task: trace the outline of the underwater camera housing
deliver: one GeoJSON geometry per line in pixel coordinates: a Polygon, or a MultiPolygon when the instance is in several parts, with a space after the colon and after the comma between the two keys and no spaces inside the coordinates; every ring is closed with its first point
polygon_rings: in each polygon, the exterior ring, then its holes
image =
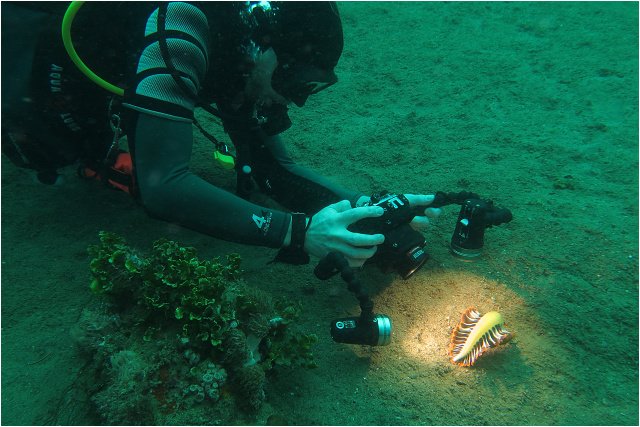
{"type": "MultiPolygon", "coordinates": [[[[410,207],[408,199],[403,195],[385,193],[373,195],[368,206],[383,206],[384,214],[380,217],[363,219],[351,225],[348,230],[367,234],[382,233],[385,237],[385,242],[379,246],[375,255],[366,262],[376,264],[385,272],[395,271],[405,280],[422,267],[429,257],[425,250],[425,240],[422,234],[412,228],[410,223],[414,216],[423,214],[424,206],[410,207]]],[[[337,252],[332,252],[320,260],[313,273],[321,280],[326,280],[339,273],[344,281],[348,284],[348,289],[355,294],[360,304],[361,316],[335,319],[331,324],[331,335],[334,341],[339,343],[378,346],[388,345],[391,341],[392,323],[387,315],[373,313],[373,303],[363,289],[358,277],[343,255],[337,252]]],[[[495,207],[491,200],[484,200],[475,193],[467,192],[449,193],[437,192],[430,206],[435,208],[458,203],[461,207],[451,242],[451,250],[454,255],[466,260],[471,260],[480,255],[484,244],[484,233],[486,228],[511,221],[513,216],[508,209],[495,207]]]]}
{"type": "Polygon", "coordinates": [[[372,194],[370,201],[364,206],[381,206],[384,210],[384,214],[379,217],[361,219],[347,228],[351,231],[366,234],[375,234],[379,233],[385,235],[385,242],[378,247],[375,255],[366,262],[376,264],[385,273],[396,271],[403,279],[407,279],[423,266],[429,257],[424,248],[426,242],[422,234],[412,228],[409,224],[418,213],[415,208],[411,208],[408,200],[403,194],[382,193],[372,194]]]}
{"type": "MultiPolygon", "coordinates": [[[[381,206],[385,213],[379,217],[362,219],[348,227],[349,231],[367,234],[382,234],[386,237],[384,243],[380,245],[374,256],[368,260],[366,264],[375,264],[385,273],[395,271],[404,279],[408,279],[425,264],[429,257],[425,249],[426,242],[422,234],[411,227],[410,222],[416,215],[423,215],[424,206],[411,207],[405,195],[383,192],[374,194],[365,206],[381,206]]],[[[447,193],[439,191],[430,206],[436,208],[452,204],[462,205],[460,211],[450,245],[451,251],[456,257],[467,260],[472,260],[481,254],[484,243],[484,233],[487,228],[511,221],[513,216],[508,209],[496,207],[491,200],[482,199],[478,194],[470,192],[447,193]]]]}

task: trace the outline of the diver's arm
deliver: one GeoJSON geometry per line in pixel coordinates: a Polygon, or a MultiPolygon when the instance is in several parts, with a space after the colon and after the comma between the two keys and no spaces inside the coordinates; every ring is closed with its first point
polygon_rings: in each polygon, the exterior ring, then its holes
{"type": "MultiPolygon", "coordinates": [[[[356,200],[362,195],[361,193],[348,189],[334,182],[312,170],[301,165],[293,161],[286,148],[284,141],[280,135],[275,135],[266,139],[266,145],[273,154],[276,161],[292,174],[294,180],[299,181],[306,181],[310,185],[323,188],[333,195],[330,199],[317,201],[323,206],[342,200],[349,200],[354,205],[356,200]]],[[[286,188],[275,190],[279,195],[290,193],[290,190],[286,188]]],[[[298,198],[298,195],[293,196],[298,198]]]]}
{"type": "Polygon", "coordinates": [[[246,201],[203,180],[189,171],[192,141],[192,127],[190,123],[173,121],[142,113],[138,116],[135,137],[135,170],[141,200],[146,210],[152,215],[218,238],[246,244],[258,245],[276,248],[283,246],[291,221],[291,214],[262,207],[246,201]]]}
{"type": "Polygon", "coordinates": [[[235,145],[246,144],[251,147],[251,164],[254,178],[264,192],[281,204],[291,210],[311,214],[317,212],[324,207],[342,200],[349,200],[354,207],[364,194],[349,190],[331,181],[317,173],[294,162],[289,155],[282,139],[279,135],[268,136],[261,132],[255,130],[240,132],[229,132],[235,145]]]}
{"type": "Polygon", "coordinates": [[[284,243],[291,218],[290,214],[257,206],[206,182],[192,173],[189,168],[193,140],[192,127],[193,111],[197,101],[197,94],[207,71],[209,50],[209,28],[206,15],[195,5],[181,2],[163,3],[149,16],[144,29],[145,38],[138,61],[135,78],[129,85],[123,105],[130,110],[129,134],[133,155],[135,171],[141,201],[150,214],[216,237],[238,242],[279,248],[284,243]]]}

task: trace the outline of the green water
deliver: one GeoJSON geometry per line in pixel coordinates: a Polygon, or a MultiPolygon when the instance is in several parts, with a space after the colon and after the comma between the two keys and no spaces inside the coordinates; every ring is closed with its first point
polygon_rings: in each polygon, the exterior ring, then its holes
{"type": "MultiPolygon", "coordinates": [[[[242,256],[245,281],[276,296],[302,300],[301,328],[320,337],[315,352],[318,369],[286,371],[268,379],[265,404],[254,416],[229,407],[224,420],[178,411],[156,420],[177,424],[202,423],[329,425],[494,425],[638,425],[638,4],[634,2],[438,3],[340,2],[346,44],[338,68],[339,83],[309,100],[303,109],[292,109],[293,127],[284,136],[296,161],[363,193],[385,188],[410,194],[469,189],[513,210],[513,222],[487,230],[483,258],[474,263],[460,263],[448,253],[448,244],[458,212],[450,206],[425,235],[431,260],[408,282],[370,269],[361,274],[379,311],[394,319],[393,343],[387,347],[368,348],[332,343],[327,326],[332,318],[358,314],[357,302],[338,279],[320,283],[313,275],[313,265],[294,267],[270,263],[274,250],[230,244],[149,218],[137,204],[124,195],[75,178],[74,168],[65,169],[66,186],[52,189],[34,184],[28,172],[2,161],[2,425],[101,423],[89,395],[98,388],[90,357],[79,352],[72,331],[84,309],[97,303],[89,288],[87,245],[96,243],[99,229],[126,235],[130,243],[144,249],[161,236],[194,246],[204,258],[238,251],[242,256]],[[502,312],[516,338],[494,354],[486,354],[471,370],[454,366],[447,359],[449,329],[470,305],[502,312]]],[[[233,175],[211,166],[209,144],[197,134],[192,169],[223,188],[233,189],[233,175]]],[[[221,130],[211,123],[212,132],[223,138],[221,130]]]]}

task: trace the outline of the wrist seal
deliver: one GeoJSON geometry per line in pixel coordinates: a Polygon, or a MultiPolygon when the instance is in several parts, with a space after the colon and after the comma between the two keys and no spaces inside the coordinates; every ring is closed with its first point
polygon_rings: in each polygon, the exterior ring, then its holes
{"type": "Polygon", "coordinates": [[[307,217],[304,213],[292,213],[292,223],[290,243],[288,247],[281,248],[277,255],[273,261],[282,262],[295,265],[301,265],[308,264],[310,260],[309,255],[305,252],[304,248],[306,233],[311,223],[311,217],[307,217]]]}

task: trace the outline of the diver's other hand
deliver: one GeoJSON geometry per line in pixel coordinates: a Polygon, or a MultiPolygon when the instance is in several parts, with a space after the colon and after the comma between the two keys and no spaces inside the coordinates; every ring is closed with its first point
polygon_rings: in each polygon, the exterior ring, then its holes
{"type": "Polygon", "coordinates": [[[410,224],[415,230],[421,231],[425,229],[429,226],[431,221],[439,217],[442,212],[441,208],[433,208],[427,207],[434,201],[434,195],[424,195],[404,194],[407,198],[411,206],[424,206],[424,215],[416,216],[413,219],[410,224]]]}
{"type": "Polygon", "coordinates": [[[384,211],[381,207],[373,206],[352,208],[349,200],[343,200],[322,209],[312,217],[311,225],[307,231],[305,241],[305,249],[307,253],[319,257],[324,257],[330,252],[335,251],[344,255],[351,267],[361,267],[364,262],[375,254],[377,246],[384,242],[384,236],[380,234],[364,234],[351,232],[346,228],[351,224],[365,218],[382,216],[384,211]]]}

